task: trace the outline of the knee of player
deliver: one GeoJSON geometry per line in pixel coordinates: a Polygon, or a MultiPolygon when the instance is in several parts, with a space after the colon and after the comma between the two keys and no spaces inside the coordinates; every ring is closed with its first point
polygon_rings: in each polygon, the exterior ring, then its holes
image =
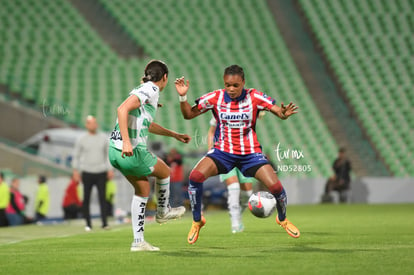
{"type": "Polygon", "coordinates": [[[278,194],[283,191],[283,187],[279,179],[277,182],[272,184],[273,185],[268,186],[269,189],[272,194],[278,194]]]}
{"type": "Polygon", "coordinates": [[[163,179],[169,177],[170,177],[171,173],[171,169],[168,165],[163,162],[160,162],[158,166],[158,167],[155,168],[156,171],[154,171],[157,177],[158,178],[163,179]]]}
{"type": "Polygon", "coordinates": [[[167,165],[164,169],[164,171],[163,171],[167,176],[168,178],[171,174],[171,168],[168,166],[167,165]]]}
{"type": "Polygon", "coordinates": [[[206,180],[206,176],[205,178],[204,174],[197,170],[192,170],[189,177],[190,181],[201,183],[205,181],[206,180]]]}

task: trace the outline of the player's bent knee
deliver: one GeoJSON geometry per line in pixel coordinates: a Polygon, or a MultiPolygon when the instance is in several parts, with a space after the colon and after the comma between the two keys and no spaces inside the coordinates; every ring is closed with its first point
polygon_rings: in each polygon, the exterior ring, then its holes
{"type": "Polygon", "coordinates": [[[162,179],[170,176],[171,172],[171,168],[167,165],[161,160],[162,161],[157,161],[157,162],[154,167],[154,169],[151,175],[152,175],[160,179],[162,179]]]}
{"type": "Polygon", "coordinates": [[[192,170],[190,174],[189,179],[194,182],[202,183],[203,182],[206,180],[206,176],[205,178],[204,174],[197,170],[192,170]]]}
{"type": "Polygon", "coordinates": [[[279,179],[277,182],[269,187],[269,191],[273,194],[279,194],[281,191],[282,193],[283,187],[281,183],[279,179]]]}

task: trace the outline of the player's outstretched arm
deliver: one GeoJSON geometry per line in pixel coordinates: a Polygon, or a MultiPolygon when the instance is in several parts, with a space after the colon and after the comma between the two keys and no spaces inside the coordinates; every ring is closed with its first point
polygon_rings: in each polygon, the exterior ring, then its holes
{"type": "Polygon", "coordinates": [[[182,78],[177,78],[175,81],[175,85],[178,95],[179,93],[180,99],[180,108],[184,118],[187,119],[191,119],[196,117],[201,114],[196,105],[192,106],[187,102],[187,94],[189,87],[189,80],[185,81],[183,76],[182,78]]]}
{"type": "Polygon", "coordinates": [[[185,134],[180,134],[165,128],[156,123],[152,122],[149,127],[149,132],[155,134],[164,136],[173,137],[179,141],[185,143],[189,143],[191,139],[191,138],[189,135],[185,134]]]}
{"type": "Polygon", "coordinates": [[[291,115],[296,114],[299,107],[294,104],[291,101],[286,107],[282,102],[280,107],[276,105],[273,106],[270,110],[271,112],[280,118],[284,120],[291,116],[291,115]]]}

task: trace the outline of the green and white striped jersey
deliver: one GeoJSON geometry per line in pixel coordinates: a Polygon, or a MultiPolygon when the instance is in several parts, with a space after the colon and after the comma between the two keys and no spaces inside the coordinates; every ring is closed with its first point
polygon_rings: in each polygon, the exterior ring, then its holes
{"type": "MultiPolygon", "coordinates": [[[[128,131],[132,147],[135,148],[138,146],[147,146],[147,140],[149,132],[148,128],[154,119],[157,111],[159,95],[159,88],[152,82],[150,81],[142,84],[130,92],[130,95],[134,95],[138,97],[141,104],[139,108],[129,112],[128,119],[128,131]]],[[[110,146],[114,147],[120,150],[122,150],[123,141],[120,132],[118,119],[117,118],[115,128],[111,134],[110,141],[110,146]]]]}

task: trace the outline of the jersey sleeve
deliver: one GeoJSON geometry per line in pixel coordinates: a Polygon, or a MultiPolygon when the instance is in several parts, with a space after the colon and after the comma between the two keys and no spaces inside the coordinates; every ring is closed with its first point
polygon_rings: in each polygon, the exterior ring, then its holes
{"type": "Polygon", "coordinates": [[[150,101],[151,98],[154,97],[156,92],[151,90],[152,89],[144,89],[141,85],[140,87],[133,89],[130,93],[130,95],[134,95],[138,97],[140,101],[141,104],[145,104],[150,101]]]}
{"type": "Polygon", "coordinates": [[[276,100],[267,95],[262,92],[255,90],[253,91],[252,91],[255,102],[259,110],[269,110],[276,104],[276,100]]]}
{"type": "Polygon", "coordinates": [[[195,102],[199,111],[200,111],[203,113],[211,109],[216,105],[217,101],[217,91],[215,91],[206,94],[195,100],[195,102]]]}

